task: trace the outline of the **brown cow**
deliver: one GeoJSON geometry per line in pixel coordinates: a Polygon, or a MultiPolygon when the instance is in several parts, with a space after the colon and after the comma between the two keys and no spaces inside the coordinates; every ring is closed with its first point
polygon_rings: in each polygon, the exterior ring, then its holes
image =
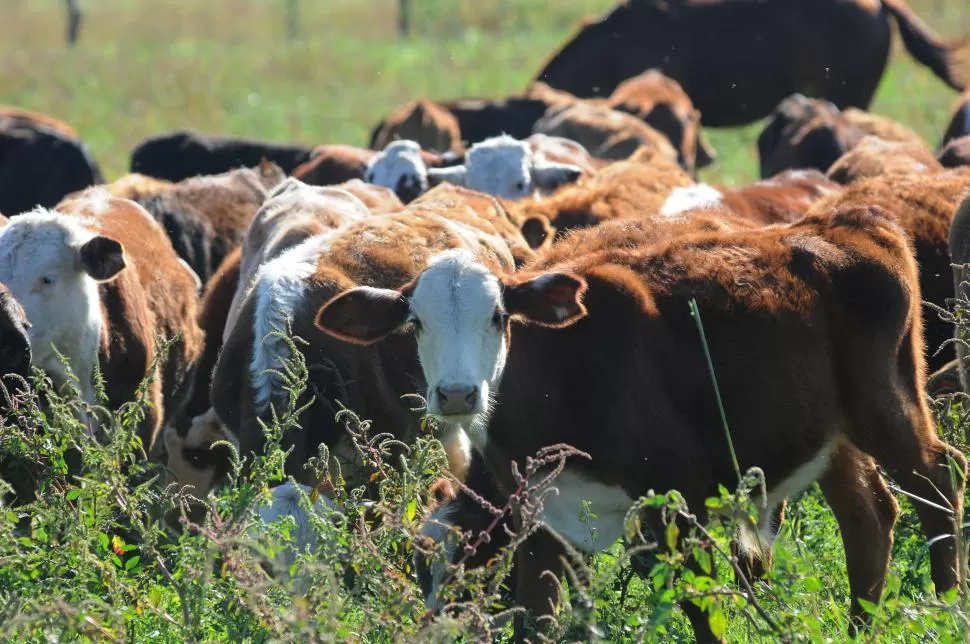
{"type": "Polygon", "coordinates": [[[607,166],[588,177],[582,178],[574,185],[567,186],[542,200],[517,202],[508,205],[515,222],[547,220],[557,236],[573,228],[593,226],[604,220],[659,212],[665,201],[675,188],[692,185],[692,180],[678,165],[662,155],[645,153],[637,156],[636,160],[620,161],[607,166]]]}
{"type": "Polygon", "coordinates": [[[313,155],[309,160],[295,168],[290,175],[309,185],[331,185],[357,178],[362,178],[366,163],[376,155],[374,151],[350,145],[336,144],[317,145],[313,150],[313,155]]]}
{"type": "MultiPolygon", "coordinates": [[[[889,213],[912,238],[920,277],[920,290],[922,299],[945,309],[948,299],[953,298],[953,274],[948,251],[948,238],[951,222],[963,196],[970,187],[970,168],[958,168],[929,175],[913,174],[900,174],[863,179],[846,187],[842,193],[821,199],[812,206],[808,214],[824,215],[836,208],[851,206],[879,206],[889,213]]],[[[923,320],[926,347],[929,351],[928,363],[931,370],[936,370],[955,357],[951,346],[936,352],[953,334],[952,326],[942,320],[935,311],[925,308],[923,320]]]]}
{"type": "Polygon", "coordinates": [[[28,314],[33,364],[45,370],[59,387],[67,381],[67,373],[56,352],[66,356],[77,379],[82,401],[96,403],[93,373],[96,360],[103,374],[109,405],[114,408],[133,400],[144,377],[155,376],[147,392],[150,404],[137,431],[146,453],[151,453],[164,412],[178,410],[181,394],[191,383],[194,365],[202,348],[202,335],[197,323],[196,279],[179,259],[161,227],[135,202],[110,197],[107,193],[92,192],[61,204],[58,212],[40,209],[14,219],[0,231],[0,246],[8,260],[0,269],[0,282],[6,284],[28,314]],[[157,373],[150,373],[156,350],[156,336],[174,343],[157,373]]]}
{"type": "Polygon", "coordinates": [[[681,166],[691,171],[709,166],[715,161],[716,153],[701,133],[701,115],[679,83],[655,68],[622,81],[606,100],[606,104],[614,109],[630,113],[640,118],[648,125],[665,135],[678,151],[681,166]]]}
{"type": "Polygon", "coordinates": [[[844,119],[849,123],[860,129],[864,135],[874,136],[886,141],[907,143],[929,149],[928,145],[924,139],[912,129],[897,121],[881,115],[850,107],[845,109],[841,113],[844,119]]]}
{"type": "Polygon", "coordinates": [[[834,102],[838,107],[868,107],[880,81],[889,56],[893,18],[909,53],[954,89],[963,89],[965,80],[956,74],[958,50],[964,48],[964,41],[948,43],[932,33],[903,0],[793,0],[781,3],[752,0],[679,0],[672,2],[625,0],[601,17],[583,22],[571,39],[558,50],[536,75],[534,79],[581,97],[608,96],[622,81],[653,67],[679,82],[700,112],[706,126],[742,126],[768,115],[779,101],[794,92],[810,93],[834,102]]]}
{"type": "MultiPolygon", "coordinates": [[[[965,485],[967,458],[940,440],[925,399],[918,270],[905,234],[879,207],[853,207],[783,225],[738,232],[692,234],[660,242],[632,240],[624,227],[603,252],[585,252],[584,242],[615,231],[622,222],[572,235],[570,259],[555,264],[542,257],[512,277],[483,265],[466,253],[454,251],[437,256],[417,279],[398,290],[352,289],[323,304],[316,323],[327,332],[360,343],[374,342],[410,324],[421,330],[415,337],[427,387],[428,411],[445,426],[464,428],[505,496],[518,487],[510,469],[551,444],[570,444],[589,456],[569,460],[554,482],[559,494],[546,495],[538,518],[574,548],[588,552],[605,550],[624,534],[626,512],[648,490],[678,490],[701,521],[706,520],[705,499],[736,480],[704,354],[688,304],[695,300],[704,324],[739,466],[763,468],[768,490],[767,508],[817,479],[844,535],[853,623],[867,619],[859,600],[878,603],[888,567],[897,503],[876,470],[876,462],[918,498],[944,498],[943,505],[915,504],[929,547],[933,582],[940,593],[956,586],[962,578],[956,540],[934,538],[955,533],[965,485]],[[752,355],[759,355],[758,369],[751,371],[752,355]]],[[[517,553],[517,603],[538,618],[554,610],[566,550],[544,529],[532,534],[517,553]]],[[[690,601],[683,604],[699,642],[714,639],[706,614],[690,601]]],[[[657,535],[664,530],[659,514],[647,510],[642,517],[657,535]]],[[[758,531],[769,544],[774,532],[763,519],[758,531]]]]}
{"type": "MultiPolygon", "coordinates": [[[[637,149],[644,146],[653,148],[674,162],[678,162],[679,156],[678,152],[665,135],[649,126],[637,118],[626,113],[585,102],[578,102],[560,109],[553,109],[535,123],[534,133],[566,138],[578,142],[594,157],[609,160],[620,160],[628,158],[637,149]]],[[[688,170],[694,169],[682,164],[688,170]]]]}
{"type": "Polygon", "coordinates": [[[450,152],[461,152],[462,148],[460,132],[457,119],[449,112],[435,103],[423,98],[404,105],[392,112],[380,125],[374,133],[371,148],[380,151],[395,140],[413,140],[425,150],[439,153],[450,152]]]}
{"type": "Polygon", "coordinates": [[[813,170],[787,170],[770,178],[736,188],[721,186],[714,187],[704,184],[674,188],[660,210],[661,216],[669,218],[696,217],[698,212],[718,211],[758,226],[780,223],[790,223],[802,217],[815,202],[823,197],[841,193],[842,186],[826,178],[821,172],[813,170]]]}
{"type": "Polygon", "coordinates": [[[832,165],[825,176],[840,184],[847,185],[863,178],[884,175],[920,173],[924,174],[942,171],[943,167],[937,160],[932,151],[923,143],[889,141],[873,136],[865,136],[853,149],[847,152],[832,165]]]}
{"type": "MultiPolygon", "coordinates": [[[[136,173],[129,173],[110,183],[99,186],[115,197],[137,201],[177,185],[171,182],[136,173]]],[[[79,191],[69,195],[64,199],[70,199],[79,196],[84,191],[79,191]]]]}
{"type": "Polygon", "coordinates": [[[854,147],[865,136],[860,129],[846,120],[835,105],[826,101],[807,98],[799,93],[786,98],[776,108],[758,138],[758,148],[761,178],[768,178],[784,170],[814,168],[824,172],[839,158],[854,147]]]}
{"type": "Polygon", "coordinates": [[[268,192],[285,178],[283,171],[274,164],[267,162],[256,168],[241,168],[218,175],[192,177],[181,181],[169,188],[144,197],[138,201],[164,228],[177,252],[197,274],[204,286],[218,268],[227,254],[240,244],[247,226],[266,198],[268,192]]]}
{"type": "Polygon", "coordinates": [[[654,68],[624,81],[616,89],[611,96],[605,99],[580,99],[567,92],[554,89],[539,80],[528,89],[527,96],[544,100],[552,106],[546,115],[578,103],[610,108],[636,116],[649,126],[664,135],[678,152],[678,161],[682,167],[692,172],[712,164],[717,154],[704,139],[700,130],[700,114],[678,83],[654,68]]]}

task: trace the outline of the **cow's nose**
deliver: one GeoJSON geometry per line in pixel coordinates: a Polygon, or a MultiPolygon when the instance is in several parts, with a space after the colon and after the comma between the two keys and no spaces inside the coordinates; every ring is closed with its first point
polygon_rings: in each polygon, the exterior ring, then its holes
{"type": "Polygon", "coordinates": [[[471,413],[477,405],[479,394],[478,386],[463,384],[451,384],[449,385],[440,385],[436,388],[440,412],[445,415],[458,415],[471,413]]]}

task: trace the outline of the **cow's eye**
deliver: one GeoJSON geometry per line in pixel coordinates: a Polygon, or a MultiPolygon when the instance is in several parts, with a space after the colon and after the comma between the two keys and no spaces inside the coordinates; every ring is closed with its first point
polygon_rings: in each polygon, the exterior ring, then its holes
{"type": "Polygon", "coordinates": [[[504,311],[500,310],[496,310],[492,318],[492,324],[500,330],[504,329],[508,319],[508,314],[504,311]]]}
{"type": "Polygon", "coordinates": [[[408,319],[408,324],[411,326],[414,333],[419,333],[423,328],[420,320],[416,317],[413,316],[408,319]]]}
{"type": "Polygon", "coordinates": [[[56,280],[54,276],[46,275],[41,278],[41,283],[46,286],[50,286],[54,284],[56,280]]]}

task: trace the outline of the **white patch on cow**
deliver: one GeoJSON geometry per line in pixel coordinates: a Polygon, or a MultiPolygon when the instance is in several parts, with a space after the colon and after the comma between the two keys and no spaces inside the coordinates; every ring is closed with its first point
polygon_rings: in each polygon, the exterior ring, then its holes
{"type": "Polygon", "coordinates": [[[471,461],[473,447],[467,432],[460,426],[446,428],[442,440],[448,460],[449,471],[460,480],[464,480],[471,461]]]}
{"type": "Polygon", "coordinates": [[[684,212],[694,209],[703,209],[717,206],[723,201],[723,194],[708,184],[702,183],[690,186],[674,188],[663,204],[660,213],[662,217],[674,217],[684,212]]]}
{"type": "Polygon", "coordinates": [[[491,392],[496,388],[505,364],[506,357],[505,326],[493,323],[496,312],[502,310],[502,288],[497,278],[468,251],[452,249],[434,257],[418,279],[410,302],[411,317],[420,323],[420,330],[416,335],[418,353],[428,386],[428,413],[447,424],[458,424],[466,429],[475,447],[484,447],[484,431],[489,409],[491,392]],[[437,389],[450,387],[468,387],[476,389],[478,393],[475,403],[466,413],[443,415],[437,389]]]}
{"type": "Polygon", "coordinates": [[[0,281],[6,285],[25,311],[31,325],[28,331],[32,349],[32,364],[46,371],[60,387],[67,381],[67,372],[56,354],[58,350],[69,360],[71,370],[78,378],[82,399],[95,403],[92,377],[99,350],[103,323],[98,283],[83,270],[80,258],[80,247],[95,235],[84,226],[88,221],[39,208],[12,219],[0,232],[0,281]]]}
{"type": "MultiPolygon", "coordinates": [[[[634,500],[621,487],[603,484],[566,468],[552,482],[553,489],[545,496],[540,519],[573,546],[586,552],[598,552],[608,548],[624,535],[624,519],[634,500]],[[583,506],[588,502],[588,513],[583,506]]],[[[542,478],[541,473],[535,478],[542,478]]]]}
{"type": "MultiPolygon", "coordinates": [[[[266,524],[271,524],[284,517],[293,517],[295,526],[290,533],[290,542],[279,548],[274,560],[276,571],[289,579],[289,571],[299,554],[316,552],[320,544],[315,531],[311,528],[309,511],[301,504],[301,496],[311,494],[311,487],[288,481],[272,489],[269,504],[258,506],[257,513],[266,524]]],[[[340,510],[334,501],[322,495],[312,504],[312,512],[325,518],[331,513],[340,510]]],[[[300,576],[291,580],[293,584],[293,592],[299,595],[305,594],[307,590],[306,582],[300,576]]],[[[249,535],[252,539],[258,536],[254,527],[249,529],[249,535]]]]}
{"type": "Polygon", "coordinates": [[[260,267],[252,293],[257,298],[254,316],[254,344],[250,367],[250,374],[255,410],[259,413],[266,411],[271,401],[283,393],[281,386],[282,382],[278,373],[291,355],[289,344],[273,332],[287,333],[295,311],[305,296],[307,279],[315,271],[320,254],[327,248],[333,235],[333,231],[308,239],[260,267]]]}
{"type": "Polygon", "coordinates": [[[369,183],[386,187],[398,193],[399,198],[404,193],[412,198],[427,191],[429,186],[428,170],[420,154],[421,149],[419,144],[410,140],[399,140],[391,143],[369,161],[364,173],[364,180],[369,183]]]}
{"type": "Polygon", "coordinates": [[[776,537],[777,526],[773,525],[774,511],[782,501],[804,490],[824,474],[827,469],[832,455],[840,442],[838,438],[826,442],[814,457],[800,466],[776,486],[768,491],[766,506],[761,509],[757,527],[746,523],[741,523],[738,533],[738,543],[742,552],[763,555],[769,552],[776,537]]]}
{"type": "Polygon", "coordinates": [[[108,211],[111,206],[111,201],[114,197],[107,189],[101,186],[94,186],[87,189],[80,194],[77,200],[85,204],[84,211],[95,217],[108,211]]]}
{"type": "Polygon", "coordinates": [[[413,560],[415,570],[419,572],[419,580],[423,571],[427,571],[430,584],[422,588],[425,598],[426,608],[434,614],[441,608],[439,592],[449,573],[449,564],[453,564],[460,541],[452,529],[459,506],[454,500],[437,508],[429,514],[422,527],[419,536],[422,541],[429,541],[434,545],[445,542],[442,553],[431,557],[430,568],[425,554],[415,549],[413,560]]]}
{"type": "Polygon", "coordinates": [[[186,271],[188,275],[192,278],[196,285],[196,291],[198,295],[201,295],[203,289],[203,285],[201,279],[195,271],[185,260],[180,257],[177,259],[186,271]]]}

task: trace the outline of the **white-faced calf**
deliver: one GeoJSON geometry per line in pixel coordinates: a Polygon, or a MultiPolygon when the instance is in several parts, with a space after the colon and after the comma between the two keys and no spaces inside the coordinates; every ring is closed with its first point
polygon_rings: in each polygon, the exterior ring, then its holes
{"type": "Polygon", "coordinates": [[[178,406],[179,392],[191,381],[194,365],[201,350],[201,332],[197,323],[197,281],[191,270],[178,258],[162,228],[136,203],[96,193],[86,193],[83,197],[62,203],[58,212],[41,209],[13,218],[0,232],[0,277],[23,307],[31,324],[28,330],[32,351],[32,364],[46,371],[58,386],[66,382],[67,373],[57,353],[64,354],[77,378],[82,400],[94,404],[94,364],[99,361],[111,407],[134,400],[138,386],[149,373],[156,351],[156,336],[174,341],[167,358],[159,367],[148,393],[151,404],[138,431],[146,452],[151,452],[166,406],[178,406]]]}

